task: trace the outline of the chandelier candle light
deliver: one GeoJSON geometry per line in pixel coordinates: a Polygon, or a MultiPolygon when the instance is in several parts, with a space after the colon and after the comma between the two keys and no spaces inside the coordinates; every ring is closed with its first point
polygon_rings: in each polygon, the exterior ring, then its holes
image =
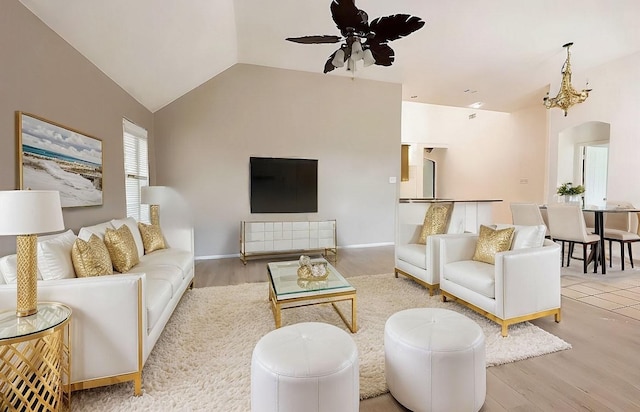
{"type": "Polygon", "coordinates": [[[581,91],[577,91],[571,84],[571,80],[570,47],[574,44],[571,42],[563,45],[567,50],[567,57],[562,69],[562,79],[560,89],[556,97],[550,98],[548,92],[546,97],[543,98],[543,102],[546,108],[549,109],[555,107],[561,108],[564,112],[564,116],[567,117],[568,109],[574,105],[585,101],[589,95],[589,92],[593,89],[584,89],[581,91]]]}
{"type": "Polygon", "coordinates": [[[30,316],[37,313],[37,234],[59,231],[64,229],[64,225],[59,191],[21,190],[0,191],[0,236],[17,235],[16,242],[17,266],[17,304],[16,313],[18,317],[30,316]]]}

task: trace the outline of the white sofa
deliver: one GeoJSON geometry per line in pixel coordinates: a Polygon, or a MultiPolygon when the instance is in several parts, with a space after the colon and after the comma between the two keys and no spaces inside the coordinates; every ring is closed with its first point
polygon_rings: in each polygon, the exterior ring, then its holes
{"type": "MultiPolygon", "coordinates": [[[[52,267],[52,261],[42,262],[39,254],[39,275],[38,288],[38,300],[64,303],[72,308],[71,335],[71,378],[72,390],[83,389],[129,381],[133,381],[135,395],[141,394],[142,384],[142,368],[183,294],[192,285],[194,274],[193,230],[178,196],[172,189],[167,188],[166,201],[160,204],[161,225],[167,248],[155,251],[140,257],[140,262],[125,274],[118,274],[81,278],[62,276],[67,278],[48,280],[59,267],[52,267]]],[[[11,274],[6,273],[16,255],[2,257],[0,278],[0,310],[16,309],[16,284],[6,284],[6,277],[11,278],[11,274]]],[[[106,227],[122,225],[123,220],[116,220],[80,229],[78,237],[88,236],[92,233],[103,234],[106,227]]],[[[49,242],[55,246],[57,240],[76,235],[69,231],[62,234],[39,237],[39,248],[49,242]]],[[[58,262],[62,268],[70,262],[58,256],[58,262]]]]}
{"type": "MultiPolygon", "coordinates": [[[[444,302],[448,299],[458,302],[478,312],[502,326],[502,336],[507,336],[509,325],[554,314],[556,323],[561,321],[560,246],[548,239],[541,240],[542,247],[517,247],[507,251],[495,253],[495,265],[473,260],[478,234],[435,235],[433,241],[438,243],[439,253],[440,290],[444,302]]],[[[542,225],[538,234],[544,236],[545,230],[542,225]]]]}

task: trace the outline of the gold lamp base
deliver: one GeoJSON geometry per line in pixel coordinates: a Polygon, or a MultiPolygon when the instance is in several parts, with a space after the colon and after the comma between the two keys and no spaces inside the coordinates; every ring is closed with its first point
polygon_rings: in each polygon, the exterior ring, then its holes
{"type": "Polygon", "coordinates": [[[18,235],[16,239],[17,261],[17,302],[16,315],[19,317],[29,316],[37,313],[37,235],[18,235]]]}
{"type": "Polygon", "coordinates": [[[159,209],[159,205],[150,205],[150,223],[155,226],[159,226],[160,224],[159,209]]]}

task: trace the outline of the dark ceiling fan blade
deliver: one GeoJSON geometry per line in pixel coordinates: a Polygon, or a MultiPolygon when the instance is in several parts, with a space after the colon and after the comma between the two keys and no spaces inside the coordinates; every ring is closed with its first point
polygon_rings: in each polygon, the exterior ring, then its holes
{"type": "Polygon", "coordinates": [[[372,53],[375,60],[375,65],[387,66],[391,66],[395,59],[395,55],[393,50],[388,44],[384,43],[370,43],[372,44],[367,43],[372,53]]]}
{"type": "Polygon", "coordinates": [[[421,18],[405,14],[397,14],[393,15],[377,18],[372,21],[370,25],[370,30],[375,33],[374,40],[379,43],[382,43],[399,39],[407,36],[423,27],[425,23],[421,18]]]}
{"type": "Polygon", "coordinates": [[[286,40],[297,43],[306,44],[310,44],[333,43],[337,43],[341,41],[343,37],[332,35],[316,35],[314,36],[310,36],[296,37],[286,38],[286,40]]]}
{"type": "Polygon", "coordinates": [[[362,10],[359,10],[355,5],[353,0],[333,0],[330,7],[333,19],[343,36],[347,36],[348,32],[347,28],[353,28],[356,32],[369,32],[368,17],[367,13],[362,10]]]}

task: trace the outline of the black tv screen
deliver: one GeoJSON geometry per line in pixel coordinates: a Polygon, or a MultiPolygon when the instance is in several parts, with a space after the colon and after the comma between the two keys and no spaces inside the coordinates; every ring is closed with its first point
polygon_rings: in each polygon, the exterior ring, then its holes
{"type": "Polygon", "coordinates": [[[302,213],[317,212],[317,160],[304,159],[276,158],[250,157],[250,201],[251,213],[302,213]]]}

